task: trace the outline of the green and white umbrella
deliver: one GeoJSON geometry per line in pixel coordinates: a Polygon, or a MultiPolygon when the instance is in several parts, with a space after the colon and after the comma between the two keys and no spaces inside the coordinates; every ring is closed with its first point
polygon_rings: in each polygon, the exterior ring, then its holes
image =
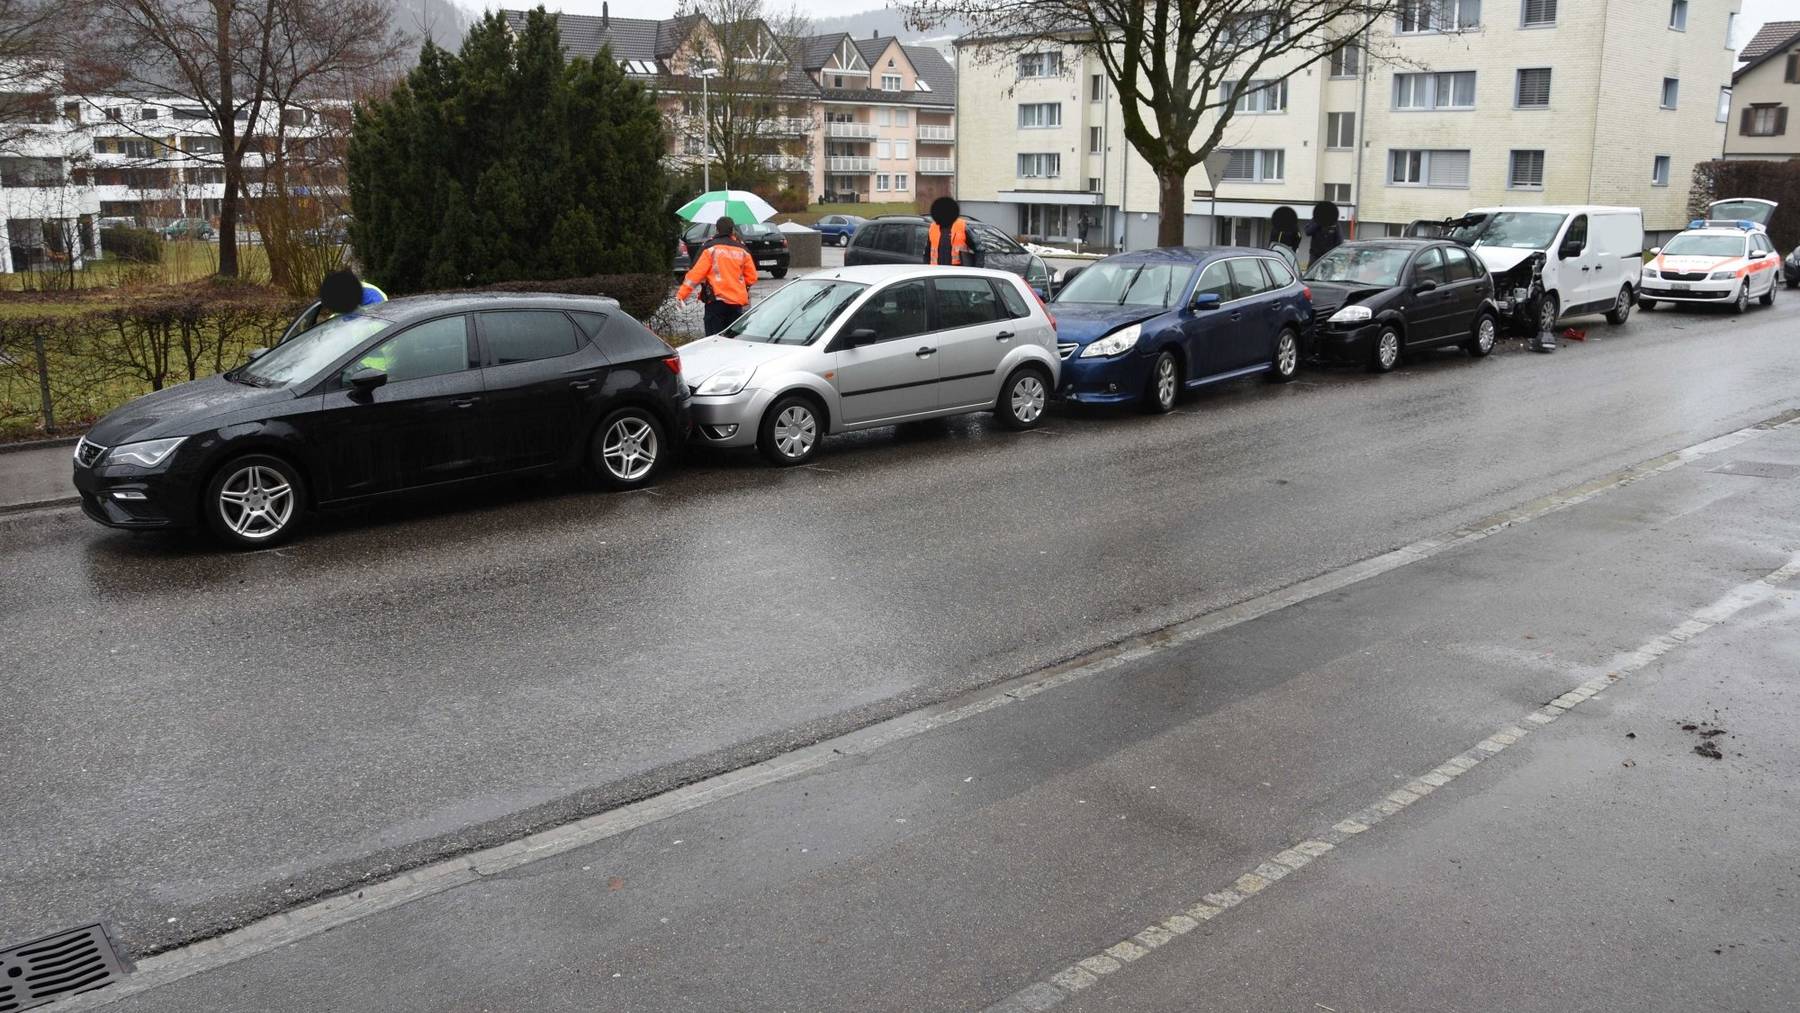
{"type": "Polygon", "coordinates": [[[722,190],[704,193],[689,202],[677,211],[678,216],[687,221],[699,223],[712,223],[722,217],[729,216],[737,223],[762,222],[778,213],[771,205],[753,193],[739,190],[722,190]]]}

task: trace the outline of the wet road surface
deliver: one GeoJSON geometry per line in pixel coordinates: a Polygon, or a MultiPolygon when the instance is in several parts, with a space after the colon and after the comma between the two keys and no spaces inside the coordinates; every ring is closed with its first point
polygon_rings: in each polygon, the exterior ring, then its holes
{"type": "Polygon", "coordinates": [[[554,482],[503,488],[454,504],[408,504],[324,520],[289,548],[246,556],[100,530],[73,513],[15,519],[0,530],[0,607],[7,700],[0,803],[8,818],[0,861],[0,941],[103,917],[141,954],[376,876],[642,797],[1264,592],[1795,407],[1800,398],[1799,300],[1738,319],[1711,313],[1641,313],[1620,331],[1589,321],[1590,341],[1539,357],[1510,344],[1488,361],[1434,353],[1386,377],[1315,369],[1285,388],[1250,380],[1198,394],[1172,417],[1061,412],[1039,433],[1009,434],[981,417],[831,439],[815,467],[775,472],[749,457],[704,456],[648,492],[613,497],[554,482]]]}

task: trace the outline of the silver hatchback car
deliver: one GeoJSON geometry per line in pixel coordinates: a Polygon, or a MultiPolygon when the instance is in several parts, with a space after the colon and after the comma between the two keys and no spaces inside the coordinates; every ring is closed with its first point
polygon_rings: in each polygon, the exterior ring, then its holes
{"type": "Polygon", "coordinates": [[[1008,427],[1029,428],[1040,423],[1060,372],[1053,319],[1020,277],[1006,272],[965,268],[890,265],[845,268],[812,274],[777,291],[719,334],[679,348],[684,377],[693,389],[690,405],[698,443],[721,447],[757,446],[768,460],[779,465],[800,465],[813,458],[824,435],[943,416],[992,410],[1008,427]]]}

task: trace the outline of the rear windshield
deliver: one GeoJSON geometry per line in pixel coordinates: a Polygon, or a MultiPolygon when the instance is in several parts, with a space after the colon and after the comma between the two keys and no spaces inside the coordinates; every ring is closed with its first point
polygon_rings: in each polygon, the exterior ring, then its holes
{"type": "Polygon", "coordinates": [[[1714,220],[1748,220],[1758,224],[1767,225],[1774,209],[1768,204],[1757,201],[1723,201],[1712,205],[1709,211],[1709,217],[1714,220]]]}
{"type": "Polygon", "coordinates": [[[1746,239],[1741,236],[1719,235],[1677,235],[1669,241],[1662,251],[1665,256],[1742,257],[1746,252],[1746,239]]]}
{"type": "Polygon", "coordinates": [[[1085,270],[1059,292],[1054,301],[1061,303],[1081,303],[1111,305],[1137,305],[1167,308],[1178,302],[1194,268],[1184,264],[1110,263],[1102,262],[1085,270]]]}
{"type": "Polygon", "coordinates": [[[862,284],[833,280],[803,280],[783,287],[746,313],[721,332],[724,336],[749,341],[789,345],[805,345],[818,338],[831,323],[866,287],[862,284]]]}

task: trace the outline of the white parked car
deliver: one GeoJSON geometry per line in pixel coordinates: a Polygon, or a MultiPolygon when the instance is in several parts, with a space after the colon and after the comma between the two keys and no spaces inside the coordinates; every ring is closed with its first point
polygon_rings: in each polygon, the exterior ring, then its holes
{"type": "Polygon", "coordinates": [[[1450,238],[1474,249],[1495,279],[1495,301],[1510,329],[1525,331],[1549,330],[1561,318],[1603,312],[1610,324],[1624,324],[1638,295],[1644,243],[1641,211],[1636,208],[1604,206],[1521,206],[1477,208],[1449,222],[1415,222],[1409,233],[1450,238]]]}
{"type": "Polygon", "coordinates": [[[1733,221],[1699,220],[1670,240],[1666,246],[1651,250],[1657,255],[1644,269],[1640,305],[1649,311],[1659,302],[1728,304],[1735,313],[1745,313],[1753,297],[1766,306],[1773,305],[1781,276],[1781,261],[1772,242],[1760,226],[1749,220],[1733,221]]]}

